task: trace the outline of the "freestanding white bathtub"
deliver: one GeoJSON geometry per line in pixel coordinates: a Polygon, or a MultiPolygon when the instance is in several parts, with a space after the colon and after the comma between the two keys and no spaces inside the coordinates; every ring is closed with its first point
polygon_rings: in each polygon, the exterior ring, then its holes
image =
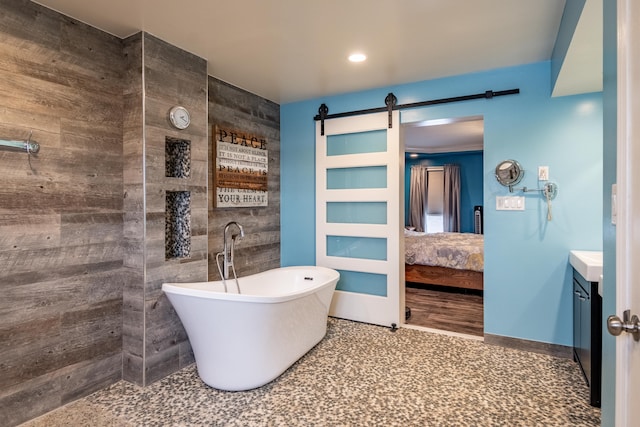
{"type": "Polygon", "coordinates": [[[323,267],[308,266],[279,268],[237,279],[242,293],[238,294],[234,280],[227,280],[227,294],[222,281],[191,283],[164,283],[162,287],[183,323],[193,350],[199,375],[206,384],[217,389],[233,391],[246,390],[261,386],[275,379],[319,342],[326,334],[328,311],[339,275],[337,271],[323,267]]]}

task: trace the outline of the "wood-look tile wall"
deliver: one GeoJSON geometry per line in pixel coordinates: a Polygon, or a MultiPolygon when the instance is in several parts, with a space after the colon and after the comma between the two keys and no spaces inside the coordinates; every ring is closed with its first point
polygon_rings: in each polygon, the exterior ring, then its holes
{"type": "Polygon", "coordinates": [[[125,65],[124,83],[123,134],[123,196],[124,222],[123,227],[125,280],[123,291],[123,338],[122,342],[123,358],[123,378],[137,384],[144,384],[144,273],[145,269],[144,246],[145,231],[144,198],[144,121],[142,32],[123,40],[123,50],[125,65]]]}
{"type": "Polygon", "coordinates": [[[233,220],[244,226],[245,237],[235,248],[235,268],[239,277],[280,267],[280,124],[279,105],[210,76],[209,77],[209,183],[209,216],[208,220],[209,238],[209,280],[219,280],[220,276],[216,264],[216,253],[221,252],[223,247],[223,231],[226,223],[233,220]],[[211,160],[215,146],[212,142],[212,128],[216,125],[226,128],[243,130],[250,134],[263,136],[267,138],[268,162],[268,207],[220,208],[213,208],[215,191],[213,184],[213,174],[215,163],[211,160]]]}
{"type": "Polygon", "coordinates": [[[123,172],[122,151],[123,68],[121,40],[26,0],[0,0],[0,139],[25,139],[33,130],[33,139],[42,145],[39,154],[30,158],[23,152],[0,151],[0,353],[0,426],[14,425],[113,383],[121,378],[123,258],[122,197],[123,172]]]}
{"type": "Polygon", "coordinates": [[[193,355],[186,335],[178,317],[161,289],[162,283],[177,281],[207,281],[207,65],[205,60],[166,43],[146,33],[140,33],[124,41],[127,61],[127,81],[125,93],[124,181],[125,187],[125,234],[126,244],[125,263],[128,273],[124,296],[123,378],[141,385],[147,385],[193,362],[193,355]],[[188,191],[191,195],[191,249],[188,258],[165,259],[165,219],[166,195],[168,191],[188,191]],[[166,177],[165,149],[166,137],[190,140],[191,165],[189,178],[166,177]],[[168,112],[174,105],[182,105],[190,111],[191,125],[185,130],[176,130],[168,122],[168,112]]]}
{"type": "Polygon", "coordinates": [[[28,157],[26,153],[0,150],[0,332],[0,425],[13,426],[108,385],[122,378],[144,386],[192,362],[193,355],[180,321],[160,288],[164,281],[198,281],[217,278],[217,269],[207,254],[221,251],[223,225],[233,218],[243,224],[248,235],[236,250],[236,267],[240,276],[280,266],[279,106],[208,76],[206,61],[142,32],[124,41],[26,0],[0,0],[0,139],[25,139],[31,130],[42,149],[37,156],[28,157]],[[269,162],[269,207],[213,209],[212,202],[211,127],[217,123],[245,130],[268,138],[269,162]],[[188,191],[191,195],[191,249],[189,258],[165,259],[165,204],[167,191],[188,191]],[[191,168],[189,178],[165,177],[165,137],[190,140],[191,168]],[[193,124],[181,132],[169,125],[168,110],[177,103],[190,109],[193,124]]]}

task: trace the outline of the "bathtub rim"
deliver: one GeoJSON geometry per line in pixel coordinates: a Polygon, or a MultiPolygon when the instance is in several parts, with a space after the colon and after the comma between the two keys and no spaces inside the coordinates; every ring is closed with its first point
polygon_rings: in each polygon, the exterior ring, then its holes
{"type": "MultiPolygon", "coordinates": [[[[258,295],[231,293],[227,293],[214,290],[193,288],[188,285],[218,285],[223,286],[223,280],[203,282],[186,282],[182,283],[174,282],[169,282],[163,283],[162,288],[163,292],[169,294],[224,301],[231,301],[261,303],[279,303],[306,296],[315,293],[320,289],[331,284],[335,287],[340,277],[340,273],[333,269],[320,266],[290,266],[288,267],[280,267],[238,278],[242,288],[242,279],[253,278],[280,270],[290,271],[295,270],[311,271],[318,270],[328,274],[327,280],[306,289],[277,295],[258,295]]],[[[232,289],[236,286],[234,279],[227,279],[227,286],[232,289]]]]}

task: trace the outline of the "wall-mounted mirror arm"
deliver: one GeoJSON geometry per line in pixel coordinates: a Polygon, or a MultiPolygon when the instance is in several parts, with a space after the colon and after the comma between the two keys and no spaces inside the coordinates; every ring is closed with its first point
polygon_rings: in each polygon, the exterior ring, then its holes
{"type": "Polygon", "coordinates": [[[555,199],[558,191],[558,187],[556,183],[552,182],[548,182],[544,184],[543,188],[539,189],[530,188],[526,187],[517,188],[513,188],[513,186],[509,186],[509,192],[520,191],[525,193],[530,192],[538,192],[542,193],[547,199],[551,200],[555,199]]]}

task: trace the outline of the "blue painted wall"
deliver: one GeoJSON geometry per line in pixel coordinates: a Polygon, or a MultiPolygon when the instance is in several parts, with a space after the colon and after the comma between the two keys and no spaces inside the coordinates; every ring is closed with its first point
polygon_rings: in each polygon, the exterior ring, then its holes
{"type": "Polygon", "coordinates": [[[483,155],[482,151],[474,151],[472,152],[446,153],[428,154],[420,154],[418,158],[410,158],[407,156],[405,160],[405,224],[408,224],[409,211],[410,169],[412,165],[442,166],[446,164],[456,164],[460,165],[460,170],[461,192],[460,199],[461,221],[461,232],[474,233],[474,221],[473,212],[474,206],[483,204],[483,155]]]}
{"type": "Polygon", "coordinates": [[[315,218],[315,201],[314,150],[315,126],[313,119],[321,103],[326,103],[332,113],[384,106],[384,98],[389,91],[397,96],[399,104],[478,93],[490,90],[520,89],[521,94],[401,111],[402,123],[433,119],[479,115],[484,117],[484,143],[483,186],[485,235],[485,333],[572,346],[572,314],[571,269],[568,263],[569,249],[602,250],[602,93],[550,99],[550,61],[528,65],[421,82],[281,105],[281,259],[283,265],[315,264],[314,222],[315,218]],[[508,190],[497,183],[493,175],[495,165],[505,159],[517,159],[525,168],[524,186],[537,188],[537,165],[550,166],[550,178],[559,185],[559,195],[553,203],[553,221],[546,222],[546,205],[540,196],[527,194],[525,212],[495,211],[495,196],[508,195],[508,190]]]}

